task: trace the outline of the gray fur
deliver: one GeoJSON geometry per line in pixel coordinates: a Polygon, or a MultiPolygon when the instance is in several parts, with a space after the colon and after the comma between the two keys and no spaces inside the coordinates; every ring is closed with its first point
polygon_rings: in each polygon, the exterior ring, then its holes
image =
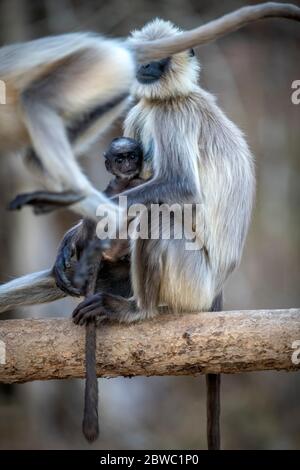
{"type": "Polygon", "coordinates": [[[51,270],[47,270],[23,276],[4,284],[0,285],[0,313],[4,312],[13,308],[20,306],[31,305],[45,303],[64,298],[66,296],[56,285],[51,270]]]}
{"type": "Polygon", "coordinates": [[[1,152],[18,152],[32,147],[39,162],[35,169],[46,188],[58,192],[72,190],[85,197],[79,202],[71,206],[73,210],[85,216],[96,218],[96,210],[100,203],[107,204],[112,220],[118,216],[118,209],[100,192],[95,189],[82,171],[75,158],[85,152],[127,107],[129,90],[134,77],[135,65],[132,53],[119,41],[105,39],[95,34],[76,33],[36,40],[26,43],[6,46],[0,49],[0,78],[6,85],[6,104],[0,107],[0,130],[1,152]],[[81,132],[72,140],[68,134],[68,129],[72,130],[74,127],[81,132]]]}
{"type": "MultiPolygon", "coordinates": [[[[199,251],[185,251],[185,240],[144,240],[144,252],[153,255],[153,260],[147,258],[147,263],[141,262],[138,246],[139,242],[133,241],[132,256],[132,275],[134,295],[142,311],[153,304],[153,295],[159,299],[158,303],[178,311],[194,311],[209,310],[231,272],[239,264],[250,219],[254,199],[255,183],[253,159],[242,133],[224,114],[217,105],[214,97],[202,89],[197,83],[199,66],[196,59],[186,52],[173,56],[167,73],[158,81],[150,85],[134,84],[132,92],[138,102],[130,111],[125,122],[125,136],[140,138],[146,155],[152,149],[153,180],[126,193],[130,203],[149,203],[153,202],[182,203],[203,203],[203,219],[200,225],[204,233],[198,233],[199,251]],[[160,281],[158,291],[153,294],[153,285],[158,285],[157,277],[160,281]],[[200,249],[200,240],[204,241],[204,247],[200,249]]],[[[178,30],[168,22],[156,20],[135,34],[139,40],[159,38],[178,34],[178,30]]]]}
{"type": "MultiPolygon", "coordinates": [[[[239,265],[250,220],[255,190],[255,181],[253,159],[242,133],[225,115],[217,105],[214,97],[197,85],[199,66],[197,59],[187,52],[173,55],[166,71],[159,80],[149,84],[134,82],[132,93],[137,102],[126,117],[124,135],[140,141],[147,159],[145,172],[153,173],[153,178],[144,184],[121,194],[127,197],[129,206],[136,203],[148,205],[155,203],[180,204],[201,204],[200,221],[195,241],[197,249],[193,251],[186,251],[186,239],[132,240],[131,273],[133,292],[133,300],[104,295],[89,307],[88,315],[106,316],[110,319],[129,322],[154,316],[159,312],[159,307],[163,306],[172,312],[210,311],[215,300],[220,294],[229,275],[239,265]]],[[[177,35],[179,30],[170,23],[156,20],[133,34],[141,41],[177,35]]],[[[83,323],[85,310],[79,306],[77,311],[83,323]]]]}

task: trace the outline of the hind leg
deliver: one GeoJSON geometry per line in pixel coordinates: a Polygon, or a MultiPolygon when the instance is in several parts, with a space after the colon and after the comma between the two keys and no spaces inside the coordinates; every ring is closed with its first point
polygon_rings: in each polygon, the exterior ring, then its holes
{"type": "Polygon", "coordinates": [[[152,316],[150,313],[139,309],[134,299],[127,299],[123,297],[106,293],[97,293],[80,303],[75,309],[72,316],[75,324],[84,325],[94,320],[96,323],[100,323],[105,320],[129,323],[148,318],[152,316]]]}

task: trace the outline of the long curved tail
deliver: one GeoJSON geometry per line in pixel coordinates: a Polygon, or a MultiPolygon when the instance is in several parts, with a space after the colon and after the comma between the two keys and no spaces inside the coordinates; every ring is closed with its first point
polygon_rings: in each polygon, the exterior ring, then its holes
{"type": "Polygon", "coordinates": [[[85,348],[86,360],[86,376],[85,393],[84,416],[82,425],[83,433],[87,440],[91,443],[95,441],[99,434],[98,402],[98,383],[96,369],[96,326],[94,322],[91,322],[86,325],[86,344],[85,348]]]}
{"type": "Polygon", "coordinates": [[[49,269],[20,277],[4,284],[0,285],[0,313],[4,312],[15,307],[45,303],[63,298],[67,295],[56,286],[55,281],[50,269],[49,269]]]}
{"type": "MultiPolygon", "coordinates": [[[[221,448],[220,423],[221,403],[220,395],[221,389],[221,374],[207,374],[206,377],[207,399],[207,436],[208,450],[220,450],[221,448]]],[[[222,311],[223,307],[223,296],[222,291],[215,299],[211,308],[211,311],[222,311]]]]}

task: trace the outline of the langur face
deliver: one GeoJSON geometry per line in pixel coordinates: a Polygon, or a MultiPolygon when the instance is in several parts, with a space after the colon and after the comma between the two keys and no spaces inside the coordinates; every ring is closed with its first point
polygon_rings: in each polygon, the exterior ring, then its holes
{"type": "Polygon", "coordinates": [[[106,168],[109,172],[118,177],[123,178],[132,178],[138,175],[140,171],[142,166],[143,156],[142,150],[140,144],[132,139],[121,138],[119,139],[114,139],[109,149],[105,154],[105,159],[106,168]]]}
{"type": "Polygon", "coordinates": [[[136,77],[139,83],[144,84],[151,84],[159,80],[168,70],[170,62],[170,57],[157,61],[156,61],[145,64],[140,65],[137,71],[136,77]]]}

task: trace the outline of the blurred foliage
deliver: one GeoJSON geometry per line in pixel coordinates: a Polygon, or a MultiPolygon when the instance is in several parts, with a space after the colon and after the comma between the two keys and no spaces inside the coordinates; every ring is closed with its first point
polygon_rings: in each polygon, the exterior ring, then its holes
{"type": "MultiPolygon", "coordinates": [[[[226,289],[225,308],[230,309],[300,307],[300,217],[299,206],[300,138],[299,127],[300,107],[291,103],[291,82],[300,78],[299,44],[300,26],[292,21],[274,19],[259,22],[196,50],[202,65],[201,84],[217,96],[219,103],[231,119],[243,129],[256,158],[257,182],[257,200],[250,232],[241,267],[231,278],[226,289]]],[[[100,380],[102,436],[93,448],[149,448],[205,448],[205,387],[203,378],[164,378],[100,380]]],[[[113,37],[122,37],[157,16],[173,21],[183,28],[191,28],[245,4],[239,0],[220,2],[216,0],[84,0],[0,0],[0,43],[4,44],[67,31],[94,30],[113,37]]],[[[300,448],[300,374],[269,372],[223,377],[223,447],[228,448],[300,448]]],[[[80,431],[83,404],[82,381],[36,383],[0,388],[0,448],[87,448],[80,431]]],[[[1,224],[0,231],[1,249],[0,280],[52,265],[59,238],[75,219],[73,215],[66,213],[37,218],[27,210],[17,214],[5,212],[6,203],[20,190],[36,189],[34,182],[19,160],[6,158],[1,167],[0,186],[2,202],[0,209],[1,224]]],[[[105,142],[105,138],[93,150],[84,165],[100,189],[105,183],[103,164],[100,158],[105,142]]],[[[69,315],[73,303],[64,301],[50,306],[23,310],[19,315],[69,315]]],[[[122,131],[116,126],[106,141],[122,131]]]]}

